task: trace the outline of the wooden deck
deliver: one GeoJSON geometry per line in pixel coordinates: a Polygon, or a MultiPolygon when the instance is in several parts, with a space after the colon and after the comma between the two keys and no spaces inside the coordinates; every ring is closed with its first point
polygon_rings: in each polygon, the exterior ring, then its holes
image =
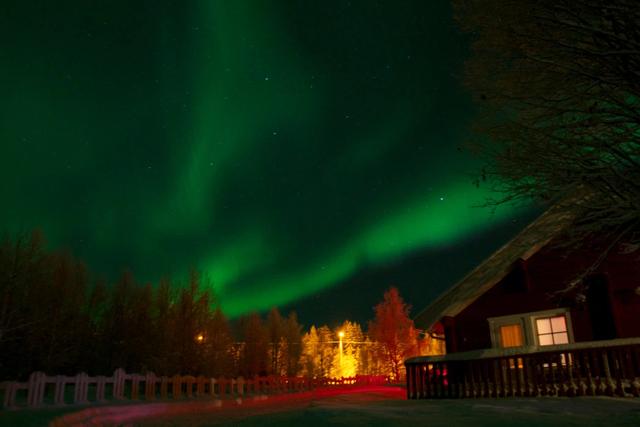
{"type": "Polygon", "coordinates": [[[407,374],[407,399],[463,398],[496,397],[494,398],[553,396],[591,396],[602,395],[624,397],[640,397],[640,338],[595,341],[538,348],[496,349],[459,353],[443,356],[410,358],[405,363],[407,374]]]}

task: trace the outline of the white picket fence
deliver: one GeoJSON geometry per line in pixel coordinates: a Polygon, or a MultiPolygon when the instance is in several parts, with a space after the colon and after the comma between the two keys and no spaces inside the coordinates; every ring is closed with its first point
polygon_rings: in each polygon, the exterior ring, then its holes
{"type": "Polygon", "coordinates": [[[32,373],[27,382],[0,382],[0,389],[3,393],[3,409],[26,407],[34,408],[46,405],[54,405],[100,403],[112,400],[122,400],[126,399],[152,401],[158,399],[206,398],[219,399],[265,394],[277,394],[306,391],[319,387],[330,387],[352,385],[381,385],[387,383],[387,376],[360,376],[338,379],[270,376],[247,379],[241,377],[233,379],[186,376],[159,377],[152,373],[141,374],[128,374],[122,369],[117,369],[111,377],[101,376],[91,377],[84,373],[73,376],[48,376],[40,371],[32,373]]]}

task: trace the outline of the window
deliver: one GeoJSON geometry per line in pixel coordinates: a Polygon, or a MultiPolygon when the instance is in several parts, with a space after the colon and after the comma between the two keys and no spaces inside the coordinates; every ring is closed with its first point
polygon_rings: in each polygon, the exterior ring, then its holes
{"type": "Polygon", "coordinates": [[[524,345],[523,333],[521,324],[512,324],[508,325],[502,325],[499,329],[501,346],[504,348],[513,347],[519,347],[524,345]]]}
{"type": "Polygon", "coordinates": [[[560,316],[546,317],[536,319],[536,323],[538,342],[540,346],[564,344],[569,344],[569,339],[565,315],[560,316]]]}
{"type": "Polygon", "coordinates": [[[506,348],[547,346],[572,343],[573,340],[571,315],[568,308],[556,308],[548,310],[513,314],[504,316],[487,318],[493,348],[506,348]]]}

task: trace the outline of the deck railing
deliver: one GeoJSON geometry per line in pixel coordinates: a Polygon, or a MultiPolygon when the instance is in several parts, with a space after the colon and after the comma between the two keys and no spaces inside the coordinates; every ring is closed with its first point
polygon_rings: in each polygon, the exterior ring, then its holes
{"type": "Polygon", "coordinates": [[[240,398],[248,396],[269,395],[307,391],[320,387],[330,387],[354,385],[381,385],[387,382],[386,376],[360,376],[337,378],[316,378],[272,376],[248,378],[213,378],[175,375],[171,377],[164,376],[159,377],[150,372],[144,375],[136,374],[127,374],[123,369],[117,369],[111,377],[101,376],[91,377],[84,373],[73,376],[48,376],[40,371],[32,373],[27,382],[0,382],[0,391],[3,395],[3,408],[38,407],[52,405],[103,403],[108,401],[129,400],[153,401],[157,399],[172,400],[195,398],[224,399],[229,398],[240,398]]]}
{"type": "Polygon", "coordinates": [[[405,361],[407,376],[407,399],[444,398],[570,396],[602,395],[626,397],[640,397],[640,338],[587,342],[538,348],[496,349],[459,353],[442,356],[412,358],[405,361]]]}

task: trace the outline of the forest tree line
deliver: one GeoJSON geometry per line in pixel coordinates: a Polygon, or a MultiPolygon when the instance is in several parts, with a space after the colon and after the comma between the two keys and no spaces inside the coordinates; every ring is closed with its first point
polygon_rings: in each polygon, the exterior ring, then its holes
{"type": "Polygon", "coordinates": [[[284,317],[275,307],[263,318],[257,312],[230,322],[217,303],[211,283],[196,270],[192,270],[186,279],[180,282],[163,278],[156,286],[136,283],[131,273],[125,271],[115,283],[92,279],[85,264],[68,253],[46,250],[42,233],[35,231],[28,235],[5,236],[0,245],[0,379],[25,379],[32,371],[43,371],[49,374],[74,374],[82,371],[92,375],[108,375],[117,368],[140,373],[151,371],[159,375],[189,374],[210,376],[301,375],[312,377],[333,377],[374,374],[390,375],[399,379],[402,375],[402,361],[408,356],[441,352],[440,342],[420,337],[409,316],[409,309],[394,287],[386,293],[366,331],[358,323],[347,321],[335,328],[311,326],[306,332],[293,311],[284,317]],[[340,355],[339,340],[344,344],[340,355]]]}

